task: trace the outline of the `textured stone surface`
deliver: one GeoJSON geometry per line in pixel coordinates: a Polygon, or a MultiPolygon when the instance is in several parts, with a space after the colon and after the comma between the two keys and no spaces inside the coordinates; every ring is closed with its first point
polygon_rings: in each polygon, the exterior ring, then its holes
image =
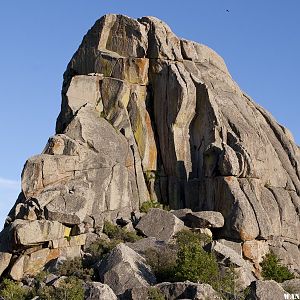
{"type": "Polygon", "coordinates": [[[224,265],[229,266],[231,265],[237,267],[242,267],[248,269],[250,268],[249,264],[243,259],[242,258],[236,251],[229,247],[216,241],[213,241],[208,247],[212,253],[214,253],[220,262],[224,263],[224,265]]]}
{"type": "Polygon", "coordinates": [[[150,267],[145,264],[145,259],[133,250],[124,244],[120,244],[112,250],[100,263],[97,268],[101,282],[108,284],[117,296],[122,295],[125,291],[134,287],[144,286],[148,286],[155,283],[155,278],[151,271],[150,267]]]}
{"type": "Polygon", "coordinates": [[[223,239],[218,240],[216,241],[234,250],[235,251],[242,257],[242,244],[237,242],[230,241],[223,239]]]}
{"type": "Polygon", "coordinates": [[[85,299],[88,300],[100,300],[98,299],[105,300],[117,300],[117,298],[113,291],[112,290],[108,285],[100,283],[101,282],[89,282],[91,283],[87,283],[87,289],[85,295],[85,299]]]}
{"type": "Polygon", "coordinates": [[[175,234],[184,228],[184,223],[178,218],[173,214],[167,211],[157,208],[153,208],[144,216],[141,219],[136,227],[137,230],[148,237],[154,237],[158,240],[162,241],[169,242],[175,234]]]}
{"type": "Polygon", "coordinates": [[[9,265],[12,255],[13,254],[2,252],[0,252],[0,277],[2,274],[6,269],[9,265]]]}
{"type": "Polygon", "coordinates": [[[160,241],[158,240],[154,237],[147,237],[149,238],[144,238],[140,240],[133,243],[126,243],[126,245],[135,251],[139,254],[143,256],[144,256],[147,251],[151,250],[155,250],[164,249],[162,248],[166,247],[166,243],[164,241],[160,241]]]}
{"type": "Polygon", "coordinates": [[[200,284],[194,283],[187,281],[183,282],[167,283],[161,283],[155,286],[165,295],[166,299],[174,300],[177,299],[196,299],[203,300],[210,299],[221,300],[222,298],[210,285],[206,284],[200,284]]]}
{"type": "Polygon", "coordinates": [[[256,299],[254,300],[275,299],[285,299],[284,294],[286,294],[285,290],[276,282],[272,280],[267,280],[265,281],[259,280],[253,282],[250,287],[251,287],[249,296],[245,299],[249,300],[256,299]]]}
{"type": "Polygon", "coordinates": [[[300,294],[300,278],[295,279],[287,280],[280,284],[282,288],[286,291],[291,294],[300,294]]]}
{"type": "MultiPolygon", "coordinates": [[[[276,122],[273,117],[241,90],[231,77],[222,58],[207,46],[177,37],[165,23],[154,17],[146,17],[136,20],[123,15],[104,15],[89,31],[65,70],[62,91],[62,103],[56,126],[56,134],[50,138],[42,154],[27,160],[22,175],[22,191],[16,203],[10,212],[6,226],[0,235],[0,251],[10,253],[14,250],[37,243],[44,243],[64,237],[52,225],[48,227],[51,238],[36,226],[43,223],[56,222],[70,228],[89,228],[93,232],[102,228],[104,219],[116,219],[120,215],[128,218],[131,212],[138,212],[140,205],[151,198],[169,205],[171,209],[189,208],[195,211],[213,211],[221,213],[224,218],[224,226],[218,230],[218,237],[239,242],[259,240],[266,240],[271,247],[283,256],[291,268],[299,271],[300,219],[300,151],[288,130],[276,122]],[[36,236],[23,234],[29,223],[39,232],[36,236]]],[[[78,245],[73,250],[78,254],[78,245]]]]}
{"type": "Polygon", "coordinates": [[[16,220],[12,225],[16,241],[17,244],[26,245],[33,245],[41,243],[55,239],[63,238],[65,236],[65,232],[66,228],[60,223],[56,221],[41,220],[26,222],[27,221],[16,220]]]}
{"type": "Polygon", "coordinates": [[[184,221],[187,226],[194,228],[220,228],[224,226],[224,219],[221,213],[212,211],[202,211],[200,212],[195,212],[187,213],[185,217],[184,216],[184,221]]]}
{"type": "Polygon", "coordinates": [[[263,261],[263,259],[268,252],[269,254],[269,247],[266,241],[262,241],[255,240],[251,241],[248,241],[244,242],[242,247],[243,255],[246,258],[252,261],[256,269],[260,270],[261,268],[259,264],[263,261]]]}

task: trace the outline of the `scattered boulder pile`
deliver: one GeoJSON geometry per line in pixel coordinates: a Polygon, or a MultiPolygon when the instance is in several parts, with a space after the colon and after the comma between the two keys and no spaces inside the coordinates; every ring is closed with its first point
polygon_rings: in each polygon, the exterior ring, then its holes
{"type": "MultiPolygon", "coordinates": [[[[64,252],[58,256],[50,256],[51,251],[48,247],[38,250],[29,248],[31,252],[25,253],[3,274],[19,282],[23,289],[35,295],[36,299],[44,299],[45,295],[51,295],[58,298],[60,289],[67,290],[69,294],[68,299],[101,299],[105,300],[116,299],[172,299],[264,299],[272,294],[280,295],[299,292],[300,279],[285,280],[281,285],[273,280],[262,280],[262,275],[257,273],[257,267],[250,258],[245,256],[244,247],[245,242],[235,242],[223,239],[217,239],[213,230],[221,228],[224,224],[224,218],[219,212],[211,211],[194,212],[189,209],[168,211],[158,208],[152,208],[146,213],[142,213],[138,218],[122,219],[122,226],[105,221],[102,233],[85,233],[85,240],[90,242],[83,244],[79,253],[64,252]],[[184,264],[187,259],[188,273],[180,274],[180,263],[184,264]],[[76,293],[76,297],[67,289],[72,289],[76,286],[81,288],[76,293]],[[197,265],[199,258],[203,259],[202,264],[197,265]],[[202,277],[210,283],[201,282],[202,277]],[[198,222],[189,222],[196,219],[198,222]]],[[[63,248],[70,248],[79,236],[70,236],[59,240],[63,248]]],[[[260,258],[259,263],[268,252],[256,250],[256,257],[260,258]]]]}
{"type": "Polygon", "coordinates": [[[89,261],[93,270],[99,270],[93,275],[79,275],[91,277],[86,285],[85,299],[146,299],[150,293],[170,299],[186,298],[197,299],[226,297],[207,283],[188,282],[157,282],[157,275],[147,260],[149,250],[159,253],[167,250],[180,257],[176,240],[183,230],[208,237],[194,246],[199,253],[206,252],[208,259],[216,258],[218,267],[226,275],[232,268],[238,276],[233,281],[240,291],[248,287],[250,299],[263,299],[265,286],[271,286],[280,293],[289,288],[272,281],[263,281],[262,262],[269,253],[275,254],[296,278],[300,276],[300,151],[289,131],[275,121],[273,117],[243,92],[232,79],[222,58],[212,50],[204,45],[178,38],[165,23],[153,17],[144,17],[137,20],[121,15],[106,15],[97,21],[88,32],[70,62],[64,75],[61,111],[57,119],[56,134],[50,138],[42,153],[27,160],[22,173],[22,190],[6,221],[0,236],[0,277],[8,277],[30,288],[39,284],[48,286],[71,285],[74,279],[57,275],[57,270],[71,259],[89,261]],[[110,237],[103,233],[107,222],[117,224],[110,237]],[[41,281],[30,280],[44,270],[51,274],[41,281]],[[140,210],[148,205],[153,208],[145,214],[140,210]],[[170,207],[170,211],[160,209],[160,205],[170,207]],[[134,241],[138,235],[144,239],[134,241]]]}

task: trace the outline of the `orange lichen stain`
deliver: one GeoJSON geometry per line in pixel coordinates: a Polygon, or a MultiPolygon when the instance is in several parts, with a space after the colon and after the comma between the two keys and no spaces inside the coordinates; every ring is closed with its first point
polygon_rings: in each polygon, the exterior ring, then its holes
{"type": "Polygon", "coordinates": [[[60,255],[60,249],[50,249],[50,251],[47,257],[47,262],[48,262],[59,257],[60,255]]]}
{"type": "Polygon", "coordinates": [[[225,176],[224,178],[227,182],[231,182],[232,181],[232,177],[234,176],[225,176]]]}
{"type": "Polygon", "coordinates": [[[246,232],[244,229],[240,229],[239,233],[242,240],[245,241],[249,241],[255,239],[255,237],[246,232]]]}

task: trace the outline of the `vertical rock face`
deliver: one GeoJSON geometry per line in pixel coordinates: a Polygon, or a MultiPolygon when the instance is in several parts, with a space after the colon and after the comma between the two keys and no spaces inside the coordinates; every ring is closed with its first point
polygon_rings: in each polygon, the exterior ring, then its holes
{"type": "Polygon", "coordinates": [[[280,252],[298,248],[300,241],[300,151],[287,129],[277,123],[272,116],[242,91],[232,79],[222,58],[211,49],[203,45],[178,38],[165,23],[153,17],[146,17],[136,20],[120,15],[106,15],[96,22],[86,35],[70,62],[64,75],[61,111],[57,120],[55,136],[50,138],[42,154],[26,161],[22,176],[22,193],[11,212],[1,237],[3,253],[11,253],[18,243],[13,239],[18,219],[34,222],[45,220],[60,223],[69,228],[100,228],[104,218],[112,218],[138,210],[141,203],[150,199],[157,199],[173,208],[190,208],[194,210],[214,210],[222,213],[225,218],[225,225],[218,233],[221,237],[238,241],[267,240],[270,246],[280,252]]]}

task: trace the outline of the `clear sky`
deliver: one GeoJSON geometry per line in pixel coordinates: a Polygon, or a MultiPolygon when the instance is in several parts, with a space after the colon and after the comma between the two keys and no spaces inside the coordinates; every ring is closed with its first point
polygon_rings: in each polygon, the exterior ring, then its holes
{"type": "Polygon", "coordinates": [[[107,13],[125,14],[135,18],[147,15],[155,16],[167,22],[178,36],[208,45],[223,57],[233,77],[244,91],[273,114],[278,121],[289,128],[295,136],[296,142],[300,144],[300,129],[299,125],[300,109],[299,95],[300,79],[299,73],[300,67],[300,0],[184,0],[159,0],[144,1],[130,0],[53,0],[49,1],[33,0],[21,1],[0,1],[0,80],[1,94],[0,123],[0,223],[3,223],[4,217],[14,202],[20,190],[20,175],[26,159],[41,152],[49,137],[54,134],[55,122],[60,109],[60,93],[63,73],[69,60],[79,45],[83,36],[99,17],[107,13]]]}

